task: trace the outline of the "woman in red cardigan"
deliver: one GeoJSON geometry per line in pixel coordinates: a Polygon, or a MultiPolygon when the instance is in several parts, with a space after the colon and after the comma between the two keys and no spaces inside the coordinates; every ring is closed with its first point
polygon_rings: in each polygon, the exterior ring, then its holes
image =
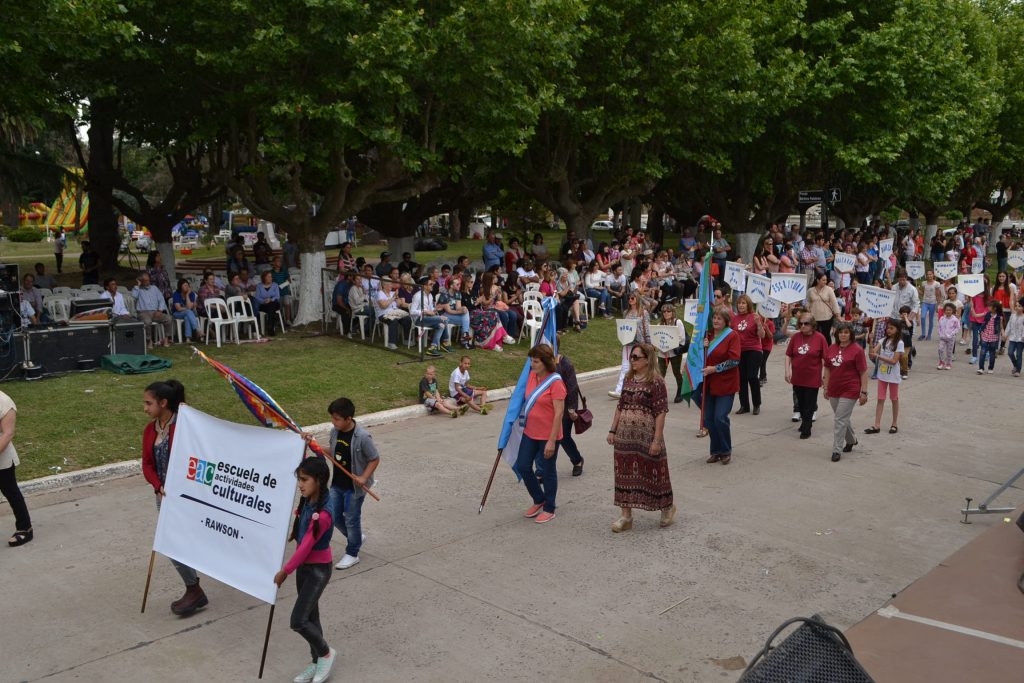
{"type": "MultiPolygon", "coordinates": [[[[178,409],[185,400],[185,388],[179,381],[171,379],[163,382],[151,383],[144,391],[143,411],[153,420],[144,429],[143,437],[142,466],[144,477],[153,488],[156,496],[156,504],[158,511],[165,493],[164,488],[178,409]]],[[[186,585],[186,593],[171,604],[171,611],[178,616],[187,616],[208,604],[207,596],[199,585],[199,577],[194,569],[172,559],[172,563],[186,585]]]]}
{"type": "Polygon", "coordinates": [[[707,463],[721,462],[724,466],[730,462],[732,448],[729,416],[740,385],[739,368],[741,345],[739,335],[730,329],[731,315],[727,308],[718,308],[713,312],[711,329],[704,340],[705,361],[702,397],[704,424],[710,435],[710,456],[707,463]]]}

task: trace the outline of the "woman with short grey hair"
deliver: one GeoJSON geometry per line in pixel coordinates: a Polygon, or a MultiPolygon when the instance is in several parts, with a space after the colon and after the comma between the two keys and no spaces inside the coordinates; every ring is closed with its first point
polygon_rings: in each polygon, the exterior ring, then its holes
{"type": "Polygon", "coordinates": [[[857,442],[850,418],[856,404],[864,405],[867,401],[868,390],[867,360],[863,349],[855,342],[852,324],[846,321],[837,323],[834,329],[836,341],[827,349],[823,366],[824,399],[829,400],[835,415],[834,434],[831,461],[839,462],[842,452],[849,453],[857,442]]]}

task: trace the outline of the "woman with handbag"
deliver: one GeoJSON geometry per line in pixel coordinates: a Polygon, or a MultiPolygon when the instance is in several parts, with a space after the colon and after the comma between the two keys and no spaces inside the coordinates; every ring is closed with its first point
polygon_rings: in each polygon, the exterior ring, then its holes
{"type": "Polygon", "coordinates": [[[572,464],[572,476],[576,477],[581,475],[583,471],[584,460],[572,436],[572,430],[575,425],[577,435],[581,434],[589,428],[592,422],[592,415],[586,406],[586,400],[580,392],[574,366],[566,356],[557,354],[556,373],[561,376],[566,388],[565,408],[562,419],[562,436],[557,445],[564,448],[572,464]],[[583,409],[579,409],[579,399],[582,399],[583,409]]]}
{"type": "Polygon", "coordinates": [[[661,512],[660,526],[664,528],[672,525],[676,510],[674,504],[663,435],[665,417],[668,411],[666,386],[656,367],[657,354],[653,346],[642,342],[633,347],[630,353],[630,367],[607,437],[607,442],[614,447],[614,501],[621,509],[621,515],[611,528],[616,534],[633,528],[632,510],[637,509],[661,512]]]}

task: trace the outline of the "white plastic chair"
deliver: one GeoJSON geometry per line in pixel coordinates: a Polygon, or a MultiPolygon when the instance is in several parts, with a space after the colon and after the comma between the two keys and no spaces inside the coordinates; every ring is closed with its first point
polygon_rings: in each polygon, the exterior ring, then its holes
{"type": "Polygon", "coordinates": [[[235,343],[240,343],[236,327],[236,323],[233,317],[230,313],[226,301],[221,298],[212,297],[206,299],[204,303],[208,317],[206,343],[208,346],[210,339],[210,329],[212,326],[218,349],[221,347],[222,339],[222,328],[227,327],[230,332],[234,333],[235,343]]]}
{"type": "Polygon", "coordinates": [[[541,328],[543,323],[543,309],[540,303],[534,300],[527,300],[523,301],[524,319],[521,327],[519,339],[520,341],[528,328],[530,331],[530,347],[533,348],[537,334],[541,328]]]}
{"type": "Polygon", "coordinates": [[[240,335],[241,327],[252,324],[257,339],[261,338],[261,333],[258,319],[254,314],[250,299],[239,296],[233,296],[226,299],[226,304],[231,315],[234,321],[236,340],[240,335]]]}
{"type": "Polygon", "coordinates": [[[71,298],[65,295],[53,294],[43,298],[43,306],[49,314],[52,319],[58,322],[70,320],[70,310],[71,298]]]}
{"type": "Polygon", "coordinates": [[[540,287],[540,283],[529,283],[524,286],[525,292],[535,292],[539,291],[540,287]]]}
{"type": "Polygon", "coordinates": [[[84,293],[93,293],[98,294],[104,292],[103,288],[99,285],[95,284],[85,284],[80,287],[80,291],[84,293]]]}
{"type": "MultiPolygon", "coordinates": [[[[286,333],[286,330],[282,313],[282,309],[279,309],[276,313],[279,323],[279,328],[282,334],[286,333]]],[[[260,329],[266,330],[266,313],[260,310],[259,315],[259,319],[260,329]]]]}
{"type": "Polygon", "coordinates": [[[40,294],[43,299],[53,294],[52,290],[48,288],[36,287],[35,288],[40,294]]]}
{"type": "Polygon", "coordinates": [[[528,290],[523,292],[523,297],[524,305],[526,301],[534,301],[540,303],[546,296],[537,290],[528,290]]]}
{"type": "Polygon", "coordinates": [[[53,294],[57,295],[61,295],[70,296],[73,290],[74,289],[69,287],[63,286],[53,287],[53,294]]]}

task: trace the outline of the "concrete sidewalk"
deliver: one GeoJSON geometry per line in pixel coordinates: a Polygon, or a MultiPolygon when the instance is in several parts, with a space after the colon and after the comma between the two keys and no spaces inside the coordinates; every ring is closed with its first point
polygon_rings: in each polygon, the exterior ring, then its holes
{"type": "MultiPolygon", "coordinates": [[[[1001,517],[975,516],[971,527],[956,523],[964,495],[982,499],[1020,466],[1019,434],[1011,409],[1024,384],[1010,377],[1003,357],[995,376],[976,376],[961,353],[952,373],[934,371],[934,346],[927,344],[903,389],[900,434],[862,435],[872,419],[873,402],[853,414],[861,445],[837,464],[829,462],[832,416],[823,400],[812,439],[801,441],[791,420],[791,397],[782,377],[781,352],[774,353],[761,416],[733,417],[734,457],[730,466],[706,465],[707,441],[694,439],[698,410],[673,404],[665,431],[679,516],[671,529],[658,529],[656,513],[639,513],[634,531],[612,535],[612,450],[604,441],[615,402],[604,396],[613,379],[585,383],[596,426],[578,440],[587,462],[582,478],[569,478],[569,462],[560,455],[559,517],[542,527],[520,517],[529,497],[502,464],[486,510],[477,516],[477,506],[494,456],[501,415],[417,419],[372,428],[382,456],[377,489],[384,501],[364,504],[366,541],[359,566],[335,573],[320,604],[327,635],[341,657],[333,681],[732,681],[772,630],[788,617],[818,613],[841,629],[853,624],[1001,517]]],[[[5,589],[0,641],[1,681],[236,681],[255,680],[268,607],[228,587],[204,579],[211,605],[190,619],[171,616],[167,605],[181,593],[180,581],[166,558],[158,557],[146,615],[138,613],[156,518],[151,491],[139,476],[29,497],[37,540],[20,549],[0,547],[5,589]]],[[[287,627],[295,589],[290,581],[281,591],[264,679],[289,681],[306,664],[307,645],[287,627]]],[[[1006,505],[1020,504],[1024,496],[1015,488],[1005,493],[1006,505]]],[[[0,528],[13,528],[8,506],[1,507],[0,528]]]]}

